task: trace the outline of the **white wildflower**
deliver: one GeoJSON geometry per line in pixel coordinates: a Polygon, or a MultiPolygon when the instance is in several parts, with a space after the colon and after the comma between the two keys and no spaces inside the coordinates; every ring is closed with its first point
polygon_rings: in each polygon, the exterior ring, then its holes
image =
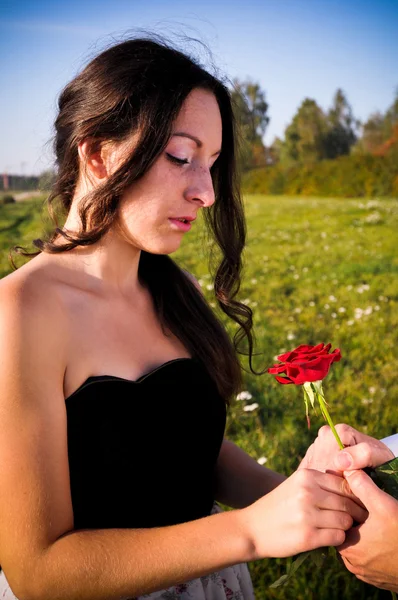
{"type": "Polygon", "coordinates": [[[290,340],[294,340],[296,336],[295,335],[294,333],[290,332],[289,332],[287,336],[287,340],[292,341],[290,340]]]}
{"type": "Polygon", "coordinates": [[[212,284],[208,284],[207,286],[206,284],[206,289],[210,291],[214,289],[212,284]]]}
{"type": "Polygon", "coordinates": [[[337,300],[337,299],[334,295],[330,295],[329,297],[329,301],[334,302],[338,301],[337,300]]]}
{"type": "Polygon", "coordinates": [[[369,214],[365,219],[366,222],[372,224],[377,224],[381,222],[382,220],[381,214],[379,212],[375,211],[375,212],[369,214]]]}
{"type": "Polygon", "coordinates": [[[376,392],[377,388],[374,386],[369,387],[369,390],[368,390],[371,395],[374,395],[376,392]]]}
{"type": "Polygon", "coordinates": [[[256,278],[253,278],[252,277],[251,282],[253,285],[257,284],[257,279],[256,278]]]}
{"type": "Polygon", "coordinates": [[[315,306],[315,302],[314,301],[310,301],[309,304],[309,306],[314,307],[315,306]]]}
{"type": "Polygon", "coordinates": [[[259,406],[259,404],[257,403],[251,403],[253,404],[245,405],[243,408],[244,411],[247,412],[251,412],[258,408],[259,406]]]}
{"type": "Polygon", "coordinates": [[[333,312],[331,313],[331,317],[335,319],[337,317],[337,313],[333,312]]]}
{"type": "Polygon", "coordinates": [[[373,401],[373,399],[368,398],[364,398],[361,400],[362,404],[367,405],[372,403],[373,401]]]}
{"type": "Polygon", "coordinates": [[[330,307],[330,305],[326,303],[324,306],[324,307],[327,311],[330,307]]]}
{"type": "Polygon", "coordinates": [[[236,399],[240,401],[241,400],[248,400],[252,399],[252,395],[247,391],[241,391],[236,397],[236,399]]]}
{"type": "Polygon", "coordinates": [[[263,456],[263,457],[258,458],[257,461],[260,465],[264,465],[268,460],[267,458],[263,456]]]}
{"type": "Polygon", "coordinates": [[[344,313],[346,312],[346,308],[344,307],[339,307],[338,310],[339,313],[344,313]]]}
{"type": "Polygon", "coordinates": [[[354,320],[348,320],[347,323],[348,326],[352,326],[354,324],[354,320]]]}

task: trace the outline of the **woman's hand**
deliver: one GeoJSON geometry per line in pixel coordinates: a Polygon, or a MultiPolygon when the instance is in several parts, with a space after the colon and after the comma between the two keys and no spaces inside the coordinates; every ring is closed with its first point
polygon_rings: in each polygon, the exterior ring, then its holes
{"type": "Polygon", "coordinates": [[[253,560],[269,557],[287,557],[322,546],[339,546],[345,541],[345,533],[353,524],[354,520],[361,523],[367,518],[367,511],[354,502],[354,497],[344,479],[335,475],[322,473],[314,470],[302,469],[296,472],[271,492],[243,510],[255,556],[253,560]]]}

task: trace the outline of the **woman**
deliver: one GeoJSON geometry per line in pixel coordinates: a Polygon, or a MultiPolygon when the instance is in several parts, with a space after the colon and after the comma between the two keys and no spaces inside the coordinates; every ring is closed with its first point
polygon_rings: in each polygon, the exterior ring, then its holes
{"type": "Polygon", "coordinates": [[[120,599],[149,594],[157,598],[253,598],[253,593],[245,562],[266,557],[282,557],[320,546],[341,544],[353,520],[363,521],[366,513],[342,490],[340,477],[303,469],[287,479],[261,466],[223,436],[227,401],[240,390],[240,369],[236,351],[221,324],[215,318],[194,282],[170,258],[202,209],[223,255],[215,277],[215,291],[221,308],[241,326],[235,345],[246,335],[252,355],[251,311],[234,299],[240,284],[241,256],[245,239],[243,211],[235,181],[233,116],[228,88],[185,55],[157,41],[136,39],[113,46],[94,59],[65,89],[60,97],[55,143],[59,172],[52,199],[59,198],[68,217],[62,229],[57,228],[47,241],[35,240],[40,251],[32,261],[0,281],[0,406],[2,430],[0,441],[0,554],[4,575],[17,599],[120,599]],[[216,499],[236,509],[222,514],[213,503],[216,499]]]}

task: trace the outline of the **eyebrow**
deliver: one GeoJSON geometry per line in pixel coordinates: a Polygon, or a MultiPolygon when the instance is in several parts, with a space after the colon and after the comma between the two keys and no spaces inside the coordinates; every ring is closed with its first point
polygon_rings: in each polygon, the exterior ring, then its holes
{"type": "MultiPolygon", "coordinates": [[[[176,132],[172,134],[172,137],[176,136],[179,137],[184,137],[188,138],[192,140],[197,144],[198,148],[201,148],[203,145],[202,141],[198,138],[197,137],[185,132],[176,132]]],[[[218,155],[222,152],[220,150],[211,155],[214,156],[218,155]]]]}

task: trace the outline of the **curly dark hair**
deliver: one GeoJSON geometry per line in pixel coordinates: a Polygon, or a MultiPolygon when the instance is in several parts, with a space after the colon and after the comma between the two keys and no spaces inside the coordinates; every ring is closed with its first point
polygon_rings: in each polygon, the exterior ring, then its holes
{"type": "Polygon", "coordinates": [[[172,126],[188,93],[197,88],[211,91],[217,100],[222,120],[222,152],[211,169],[216,200],[212,207],[204,211],[206,225],[218,248],[218,263],[214,268],[214,288],[219,308],[239,325],[232,343],[223,325],[215,316],[202,295],[180,267],[168,255],[157,255],[142,251],[139,266],[139,280],[150,289],[161,324],[175,334],[192,354],[202,361],[227,403],[241,388],[241,368],[237,354],[248,354],[251,372],[253,351],[252,310],[236,299],[240,286],[242,266],[242,254],[246,238],[246,227],[236,168],[236,132],[230,93],[226,84],[203,68],[198,62],[164,41],[149,37],[130,39],[108,48],[91,61],[63,90],[59,99],[59,111],[55,123],[55,139],[54,144],[58,174],[47,204],[56,228],[45,239],[36,239],[33,243],[40,250],[30,253],[18,246],[13,250],[30,258],[43,252],[58,253],[97,243],[116,221],[120,201],[126,189],[145,174],[164,150],[172,133],[172,126]],[[133,134],[137,134],[137,142],[131,154],[105,182],[85,197],[79,209],[82,231],[73,234],[59,227],[52,203],[57,199],[66,215],[70,210],[79,174],[78,146],[84,139],[95,145],[105,141],[122,142],[133,134]],[[241,346],[243,341],[247,342],[247,352],[241,346]]]}

